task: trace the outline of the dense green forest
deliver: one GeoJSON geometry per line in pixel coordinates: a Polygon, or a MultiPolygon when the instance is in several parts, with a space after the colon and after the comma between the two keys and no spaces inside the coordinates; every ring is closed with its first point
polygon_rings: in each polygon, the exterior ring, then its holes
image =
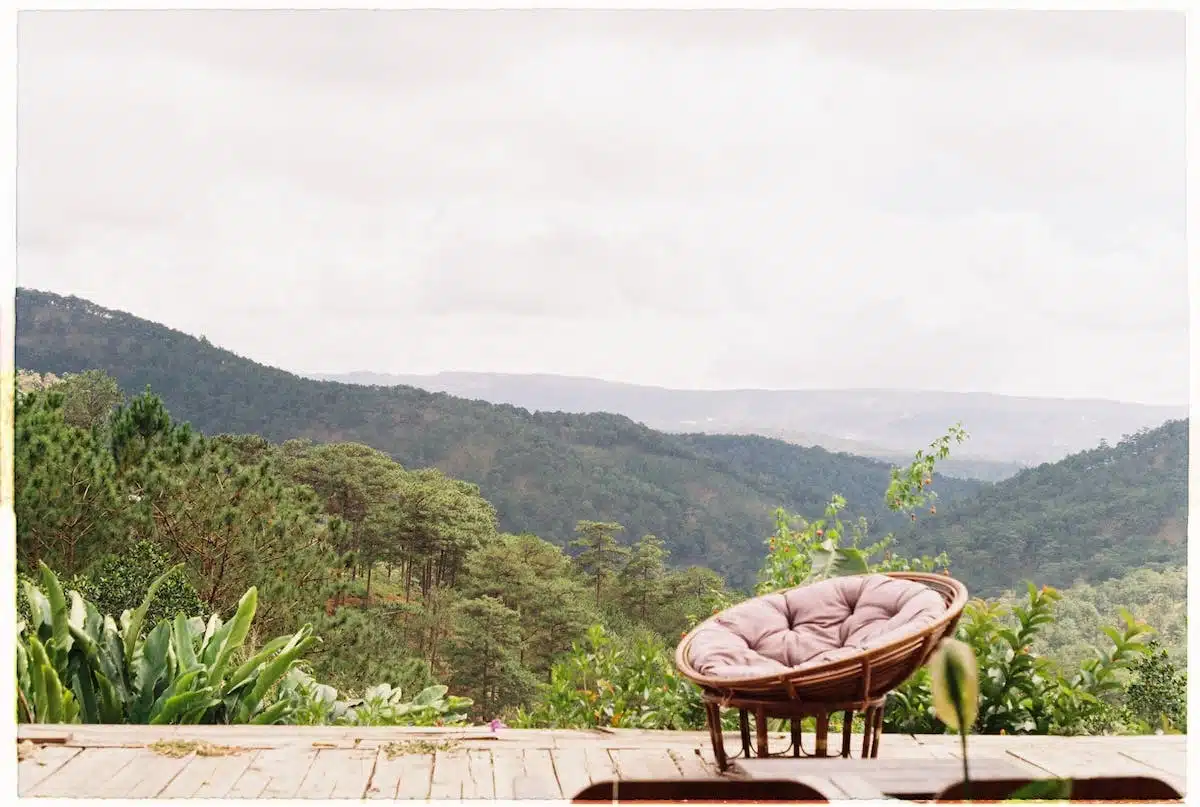
{"type": "MultiPolygon", "coordinates": [[[[23,622],[18,656],[19,718],[39,720],[389,724],[501,719],[524,726],[606,725],[651,728],[698,728],[704,720],[696,690],[672,671],[669,650],[683,630],[746,592],[730,591],[717,573],[701,566],[673,567],[665,541],[609,521],[577,520],[569,552],[532,534],[505,534],[478,487],[430,468],[408,467],[359,442],[269,441],[258,435],[203,435],[176,420],[151,392],[130,398],[102,371],[57,378],[21,373],[15,432],[18,571],[27,585],[18,603],[23,622]]],[[[1182,631],[1177,572],[1133,579],[1131,592],[1110,584],[1081,591],[1078,606],[1063,613],[1060,636],[1046,629],[1059,596],[1043,591],[1013,605],[1047,614],[1015,623],[1034,627],[1004,634],[1003,603],[972,605],[965,621],[984,657],[1006,637],[1080,657],[1079,672],[1048,658],[1031,703],[1014,710],[1008,691],[989,696],[988,730],[1064,732],[1186,727],[1178,659],[1148,651],[1140,621],[1110,634],[1092,632],[1097,648],[1079,649],[1080,630],[1111,625],[1121,605],[1131,605],[1176,656],[1182,631]]],[[[825,550],[821,533],[852,535],[840,522],[845,501],[836,496],[819,519],[776,511],[774,530],[755,557],[760,588],[795,584],[813,569],[805,553],[825,550]]],[[[908,472],[888,477],[885,508],[910,518],[933,502],[927,488],[935,460],[920,454],[908,472]]],[[[919,675],[898,692],[886,721],[890,730],[941,731],[928,712],[928,682],[919,675]]],[[[868,568],[936,568],[954,562],[944,557],[906,558],[897,544],[850,551],[868,568]],[[886,555],[867,564],[866,555],[886,549],[886,555]]],[[[760,459],[734,453],[724,472],[752,476],[760,459]]],[[[984,660],[1004,670],[1013,660],[1002,654],[984,660]]],[[[719,439],[697,438],[697,451],[719,439]]]]}
{"type": "Polygon", "coordinates": [[[901,531],[896,538],[909,552],[946,552],[954,559],[956,573],[980,596],[992,596],[1019,585],[1023,579],[1063,587],[1079,582],[1094,583],[1122,576],[1139,568],[1162,569],[1186,565],[1188,421],[1171,421],[1156,429],[1140,431],[1114,446],[1102,446],[1070,456],[1061,461],[1029,469],[981,491],[971,498],[946,504],[935,518],[901,531]]]}
{"type": "Polygon", "coordinates": [[[472,697],[488,717],[520,701],[548,674],[551,659],[600,621],[623,630],[643,629],[660,638],[678,634],[696,614],[706,613],[725,594],[722,578],[705,568],[668,569],[669,553],[654,535],[628,537],[618,524],[582,521],[575,525],[576,557],[533,535],[499,533],[494,509],[475,486],[431,469],[407,469],[375,449],[356,443],[269,442],[256,435],[203,436],[172,419],[158,397],[145,393],[127,401],[113,379],[95,370],[60,380],[22,373],[16,425],[17,568],[30,580],[42,563],[104,611],[116,615],[139,604],[150,582],[179,562],[148,618],[233,613],[247,588],[258,590],[255,629],[262,637],[293,630],[309,621],[324,641],[309,654],[314,670],[322,679],[353,692],[376,680],[412,687],[444,679],[472,697]],[[504,661],[497,670],[480,672],[473,666],[480,655],[504,661]]]}
{"type": "MultiPolygon", "coordinates": [[[[358,442],[380,450],[406,467],[432,467],[475,484],[496,509],[501,531],[536,534],[561,546],[571,540],[577,520],[617,521],[632,535],[660,535],[677,565],[701,564],[717,570],[739,587],[752,586],[762,540],[777,506],[807,513],[822,508],[829,491],[837,490],[879,530],[900,524],[881,504],[890,466],[881,462],[757,437],[676,436],[657,432],[617,415],[544,413],[433,394],[410,387],[370,387],[310,380],[253,362],[172,329],[79,299],[22,289],[17,292],[17,361],[20,368],[58,374],[100,370],[115,378],[126,395],[152,388],[175,417],[205,434],[254,433],[271,441],[358,442]]],[[[982,483],[943,477],[938,487],[945,502],[975,493],[982,483]]]]}

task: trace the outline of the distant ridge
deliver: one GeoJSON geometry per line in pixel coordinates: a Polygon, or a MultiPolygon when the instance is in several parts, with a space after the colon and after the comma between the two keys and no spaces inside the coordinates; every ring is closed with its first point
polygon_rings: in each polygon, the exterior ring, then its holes
{"type": "Polygon", "coordinates": [[[1104,441],[1115,442],[1124,435],[1189,415],[1186,406],[1157,406],[1096,399],[1060,399],[1010,396],[997,394],[870,389],[836,390],[678,390],[573,376],[463,372],[414,375],[358,372],[311,377],[356,384],[387,386],[401,384],[452,395],[520,406],[535,411],[616,412],[660,431],[759,434],[796,443],[891,460],[908,456],[946,424],[961,420],[967,424],[972,440],[955,461],[961,466],[974,465],[987,478],[1010,475],[1021,468],[1056,460],[1104,441]]]}

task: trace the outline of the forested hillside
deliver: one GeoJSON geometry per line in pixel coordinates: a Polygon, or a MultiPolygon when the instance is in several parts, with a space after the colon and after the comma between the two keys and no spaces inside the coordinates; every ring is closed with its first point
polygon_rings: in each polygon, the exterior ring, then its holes
{"type": "MultiPolygon", "coordinates": [[[[424,725],[500,719],[521,727],[701,728],[704,714],[698,691],[672,670],[670,650],[682,630],[744,595],[701,566],[670,570],[671,555],[656,535],[632,535],[618,523],[578,521],[569,554],[536,536],[498,533],[494,509],[473,485],[428,468],[404,468],[379,451],[358,443],[270,442],[254,434],[203,437],[171,417],[158,398],[146,392],[127,400],[112,377],[90,371],[58,378],[19,373],[14,462],[18,573],[23,581],[18,627],[18,719],[24,722],[206,723],[424,725]],[[74,650],[65,653],[56,632],[69,622],[74,650]]],[[[1184,652],[1186,572],[1174,567],[1159,574],[1142,568],[1119,580],[1057,592],[1033,587],[1025,596],[968,605],[959,632],[998,687],[982,696],[980,733],[1074,733],[1186,731],[1184,652]],[[1167,653],[1154,651],[1154,627],[1167,653]]],[[[844,500],[834,495],[824,511],[778,512],[756,561],[759,591],[804,584],[829,574],[957,567],[954,557],[914,557],[908,547],[867,542],[856,521],[842,522],[844,500]]],[[[953,427],[890,479],[886,508],[904,515],[935,508],[928,489],[936,464],[965,435],[953,427]]],[[[945,728],[931,716],[928,671],[919,671],[896,691],[884,719],[888,731],[940,732],[945,728]]],[[[750,478],[773,462],[770,444],[726,460],[721,472],[750,478]]],[[[1139,456],[1170,461],[1145,434],[1139,456]]],[[[1121,465],[1101,450],[1100,466],[1121,465]]],[[[699,437],[697,451],[722,442],[699,437]]]]}
{"type": "Polygon", "coordinates": [[[1079,581],[1097,582],[1126,575],[1136,569],[1187,565],[1188,421],[1180,420],[1130,436],[1114,446],[1102,446],[1024,472],[980,491],[975,497],[943,507],[938,516],[900,532],[896,541],[908,551],[919,553],[946,551],[954,560],[956,574],[970,584],[973,594],[989,596],[1017,586],[1023,580],[1063,587],[1079,581]]]}
{"type": "MultiPolygon", "coordinates": [[[[887,517],[881,502],[890,471],[885,463],[754,437],[682,437],[656,432],[619,415],[543,413],[430,393],[410,387],[368,387],[310,380],[256,363],[175,330],[83,300],[23,289],[17,296],[17,362],[24,369],[58,374],[100,370],[113,376],[128,395],[150,387],[174,416],[206,434],[249,433],[274,441],[359,442],[384,452],[406,467],[432,467],[476,484],[496,509],[501,531],[534,533],[561,545],[571,537],[578,519],[620,522],[631,535],[658,535],[679,564],[699,563],[721,572],[736,586],[750,586],[774,508],[819,513],[832,490],[846,496],[853,511],[874,520],[887,517]]],[[[976,491],[981,483],[942,477],[937,489],[946,502],[976,491]]]]}

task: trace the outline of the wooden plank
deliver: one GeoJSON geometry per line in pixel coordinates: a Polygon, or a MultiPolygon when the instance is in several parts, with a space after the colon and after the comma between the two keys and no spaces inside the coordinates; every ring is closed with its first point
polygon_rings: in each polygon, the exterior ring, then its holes
{"type": "Polygon", "coordinates": [[[845,799],[852,800],[866,799],[871,800],[882,800],[886,797],[877,786],[869,782],[861,776],[854,774],[831,774],[828,778],[829,782],[841,792],[845,799]]]}
{"type": "Polygon", "coordinates": [[[644,780],[675,779],[682,778],[682,773],[667,749],[625,749],[623,750],[611,750],[610,754],[622,780],[644,780]]]}
{"type": "Polygon", "coordinates": [[[552,753],[554,768],[563,798],[571,799],[579,792],[591,784],[603,781],[610,781],[618,778],[618,772],[607,750],[603,748],[572,747],[563,749],[555,749],[552,753]]]}
{"type": "Polygon", "coordinates": [[[683,778],[690,779],[705,779],[714,778],[718,776],[715,764],[711,765],[707,763],[697,751],[699,749],[670,749],[668,752],[683,778]]]}
{"type": "Polygon", "coordinates": [[[518,747],[498,748],[492,753],[495,799],[510,800],[516,798],[517,782],[526,778],[525,757],[524,750],[518,747]]]}
{"type": "Polygon", "coordinates": [[[565,799],[569,799],[592,783],[587,771],[586,762],[586,748],[571,747],[563,749],[556,749],[551,752],[553,766],[560,791],[565,799]]]}
{"type": "Polygon", "coordinates": [[[295,798],[308,799],[362,799],[370,783],[376,760],[379,753],[376,749],[339,749],[320,749],[296,793],[295,798]]]}
{"type": "Polygon", "coordinates": [[[112,777],[88,794],[89,798],[153,799],[186,767],[188,761],[186,757],[173,757],[157,753],[148,749],[139,749],[134,751],[134,758],[126,764],[112,777]]]}
{"type": "Polygon", "coordinates": [[[1168,773],[1119,752],[1047,747],[1043,748],[1016,748],[1008,751],[1008,755],[1025,761],[1060,777],[1146,776],[1158,778],[1180,788],[1182,784],[1182,776],[1168,773]]]}
{"type": "Polygon", "coordinates": [[[82,751],[78,748],[58,745],[43,745],[34,749],[30,755],[18,762],[18,771],[17,775],[19,796],[23,797],[30,791],[61,768],[82,751]]]}
{"type": "Polygon", "coordinates": [[[1121,750],[1119,753],[1151,768],[1177,776],[1184,777],[1187,772],[1187,756],[1186,751],[1173,749],[1145,750],[1136,747],[1129,750],[1121,750]]]}
{"type": "Polygon", "coordinates": [[[490,799],[494,797],[490,751],[483,750],[454,748],[448,751],[437,751],[434,755],[433,775],[429,795],[429,799],[490,799]]]}
{"type": "Polygon", "coordinates": [[[317,756],[317,750],[300,746],[288,746],[260,751],[238,779],[225,798],[248,798],[252,799],[293,798],[304,778],[317,756]]]}
{"type": "MultiPolygon", "coordinates": [[[[523,750],[525,777],[514,783],[514,798],[540,800],[559,800],[564,797],[558,783],[551,751],[547,749],[527,748],[523,750]]],[[[503,798],[497,791],[497,798],[503,798]]]]}
{"type": "Polygon", "coordinates": [[[45,778],[23,795],[30,797],[68,798],[88,798],[138,756],[139,749],[125,748],[87,748],[74,756],[50,776],[45,778]]]}
{"type": "Polygon", "coordinates": [[[185,768],[157,795],[160,799],[224,798],[260,752],[254,749],[224,756],[199,756],[194,754],[186,758],[185,768]]]}
{"type": "Polygon", "coordinates": [[[372,800],[423,800],[428,799],[434,765],[434,754],[405,754],[390,756],[386,750],[380,750],[370,784],[365,797],[372,800]]]}
{"type": "Polygon", "coordinates": [[[463,799],[495,799],[495,792],[491,750],[475,749],[467,750],[468,758],[468,768],[471,785],[469,789],[464,782],[463,799]]]}
{"type": "Polygon", "coordinates": [[[703,763],[714,771],[719,771],[715,756],[711,744],[706,744],[697,748],[700,758],[703,763]]]}

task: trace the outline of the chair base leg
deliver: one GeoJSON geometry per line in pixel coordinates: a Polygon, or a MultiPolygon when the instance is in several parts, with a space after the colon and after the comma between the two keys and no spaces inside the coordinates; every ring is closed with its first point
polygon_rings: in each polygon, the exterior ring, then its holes
{"type": "Polygon", "coordinates": [[[725,772],[729,767],[723,739],[719,704],[706,702],[706,721],[708,726],[715,759],[720,772],[725,772]]]}
{"type": "MultiPolygon", "coordinates": [[[[830,712],[815,712],[809,715],[780,717],[789,722],[791,738],[790,749],[793,757],[831,758],[828,740],[830,712]],[[813,717],[816,721],[816,746],[814,754],[805,752],[802,746],[802,722],[805,717],[813,717]]],[[[769,715],[761,705],[754,706],[754,732],[751,731],[749,709],[734,705],[738,712],[738,726],[742,749],[734,757],[743,759],[772,757],[767,743],[769,738],[768,725],[769,715]]],[[[719,771],[726,772],[730,767],[731,758],[725,747],[721,717],[722,703],[705,699],[706,718],[715,760],[719,771]]],[[[881,702],[862,711],[864,728],[859,759],[877,758],[882,735],[884,710],[881,702]]],[[[843,710],[842,740],[839,757],[851,758],[852,732],[855,710],[843,710]]],[[[776,752],[775,756],[787,756],[787,750],[776,752]]]]}

